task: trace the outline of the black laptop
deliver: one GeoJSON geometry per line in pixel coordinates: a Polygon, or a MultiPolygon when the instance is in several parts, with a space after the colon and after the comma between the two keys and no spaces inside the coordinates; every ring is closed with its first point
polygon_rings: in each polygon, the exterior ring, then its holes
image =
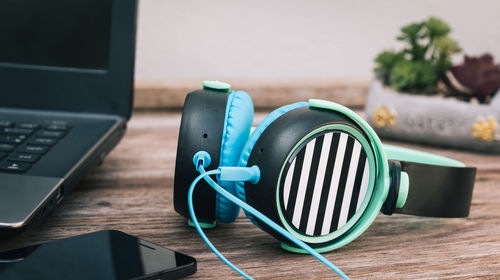
{"type": "Polygon", "coordinates": [[[1,0],[0,5],[0,236],[9,235],[27,228],[49,214],[91,169],[98,165],[117,144],[124,134],[132,108],[135,40],[136,0],[1,0]]]}

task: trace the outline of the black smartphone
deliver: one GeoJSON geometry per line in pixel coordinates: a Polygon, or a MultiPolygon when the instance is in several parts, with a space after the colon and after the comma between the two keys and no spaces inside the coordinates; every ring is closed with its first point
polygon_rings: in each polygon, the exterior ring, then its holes
{"type": "Polygon", "coordinates": [[[0,279],[15,279],[19,280],[30,279],[68,279],[81,280],[96,279],[111,280],[134,279],[140,280],[151,279],[157,280],[162,279],[176,279],[196,273],[196,260],[192,257],[182,254],[124,233],[120,231],[105,230],[63,239],[10,251],[0,252],[0,279]]]}

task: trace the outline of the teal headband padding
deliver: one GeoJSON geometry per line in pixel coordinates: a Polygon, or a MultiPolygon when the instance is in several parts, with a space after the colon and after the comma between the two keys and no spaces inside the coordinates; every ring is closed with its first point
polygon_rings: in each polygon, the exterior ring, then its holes
{"type": "MultiPolygon", "coordinates": [[[[233,91],[229,94],[226,107],[224,124],[221,143],[221,148],[219,166],[236,166],[242,149],[247,141],[253,120],[254,114],[253,104],[250,96],[245,91],[233,91]]],[[[239,207],[231,201],[217,193],[216,196],[216,218],[223,222],[228,223],[235,220],[239,213],[239,207]]],[[[221,186],[232,194],[236,194],[236,187],[234,182],[228,181],[218,181],[221,186]]]]}
{"type": "MultiPolygon", "coordinates": [[[[270,124],[284,114],[290,111],[300,107],[308,106],[308,102],[298,102],[292,104],[286,105],[274,110],[254,129],[241,153],[238,163],[238,166],[242,167],[246,167],[252,150],[259,137],[270,124]]],[[[237,197],[246,202],[245,195],[244,186],[244,182],[236,182],[236,191],[237,197]]],[[[250,220],[256,225],[258,225],[253,216],[245,211],[245,213],[250,220]]]]}
{"type": "Polygon", "coordinates": [[[384,149],[387,156],[389,160],[405,161],[433,165],[445,166],[454,167],[465,167],[466,165],[462,162],[453,159],[438,155],[420,151],[392,145],[384,144],[384,149]]]}

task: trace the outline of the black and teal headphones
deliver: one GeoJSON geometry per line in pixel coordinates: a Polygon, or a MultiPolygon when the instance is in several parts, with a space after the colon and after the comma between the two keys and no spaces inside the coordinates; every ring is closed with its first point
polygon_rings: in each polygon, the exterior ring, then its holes
{"type": "MultiPolygon", "coordinates": [[[[205,81],[202,89],[188,93],[184,106],[178,144],[174,184],[174,205],[176,212],[188,218],[205,239],[201,229],[215,226],[217,220],[226,223],[234,221],[242,205],[252,222],[282,242],[282,248],[294,252],[308,252],[320,258],[316,252],[327,252],[348,244],[364,232],[372,223],[380,211],[388,215],[398,213],[434,217],[468,217],[476,170],[458,161],[441,156],[389,145],[383,145],[374,131],[365,120],[346,107],[329,101],[313,99],[284,106],[273,111],[251,132],[254,112],[250,96],[244,91],[231,91],[228,84],[216,81],[205,81]],[[216,175],[215,181],[209,175],[216,175]]],[[[229,263],[222,255],[218,256],[243,275],[247,276],[229,263]]],[[[206,240],[210,247],[217,253],[216,249],[206,240]]]]}

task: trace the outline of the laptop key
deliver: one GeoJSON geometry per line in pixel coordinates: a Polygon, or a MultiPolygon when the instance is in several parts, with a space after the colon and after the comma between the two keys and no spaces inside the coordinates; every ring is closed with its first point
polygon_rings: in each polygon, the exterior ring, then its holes
{"type": "Polygon", "coordinates": [[[64,132],[62,131],[56,131],[42,130],[37,133],[37,137],[38,136],[45,138],[61,138],[64,134],[64,132]]]}
{"type": "Polygon", "coordinates": [[[0,143],[4,143],[19,144],[23,142],[26,138],[24,135],[15,136],[11,135],[0,135],[0,143]],[[24,137],[19,137],[19,136],[23,136],[24,137]]]}
{"type": "Polygon", "coordinates": [[[27,170],[31,167],[31,164],[26,163],[8,162],[2,162],[4,163],[0,163],[0,170],[6,171],[19,172],[23,172],[27,170]]]}
{"type": "Polygon", "coordinates": [[[0,152],[0,160],[4,158],[5,157],[7,153],[3,152],[0,152]]]}
{"type": "Polygon", "coordinates": [[[24,153],[44,154],[47,152],[48,148],[49,147],[40,146],[28,145],[18,150],[19,152],[24,153]]]}
{"type": "Polygon", "coordinates": [[[30,129],[16,128],[3,128],[1,129],[0,130],[0,134],[18,135],[29,135],[34,131],[30,129]]]}
{"type": "Polygon", "coordinates": [[[30,154],[11,154],[13,155],[9,156],[8,161],[17,162],[22,162],[33,163],[39,160],[40,159],[40,155],[30,154]]]}
{"type": "Polygon", "coordinates": [[[39,125],[34,123],[22,123],[17,126],[19,128],[27,129],[31,129],[34,130],[39,128],[39,125]]]}
{"type": "Polygon", "coordinates": [[[0,121],[0,127],[13,127],[14,125],[14,123],[10,121],[0,121]]]}
{"type": "Polygon", "coordinates": [[[45,129],[49,130],[60,131],[65,131],[69,129],[69,127],[67,125],[63,124],[50,124],[45,127],[45,129]]]}
{"type": "Polygon", "coordinates": [[[15,146],[12,144],[0,144],[0,151],[7,152],[9,152],[13,150],[15,146]]]}
{"type": "Polygon", "coordinates": [[[57,139],[51,138],[34,138],[27,143],[35,145],[51,146],[54,145],[57,141],[57,139]]]}

